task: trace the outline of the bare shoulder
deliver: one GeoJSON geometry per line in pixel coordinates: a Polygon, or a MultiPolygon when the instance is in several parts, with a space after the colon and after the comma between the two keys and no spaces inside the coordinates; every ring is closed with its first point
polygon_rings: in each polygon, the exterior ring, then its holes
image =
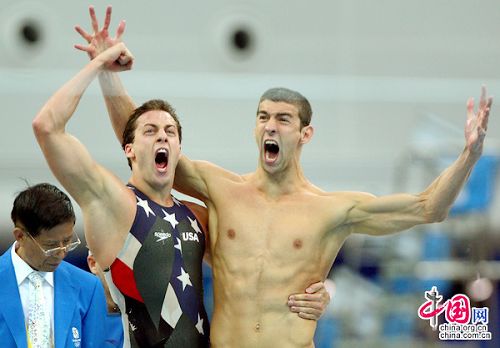
{"type": "Polygon", "coordinates": [[[213,163],[207,161],[199,160],[193,161],[193,162],[197,169],[202,175],[205,179],[210,180],[227,180],[236,182],[240,182],[244,181],[243,176],[223,168],[213,163]]]}

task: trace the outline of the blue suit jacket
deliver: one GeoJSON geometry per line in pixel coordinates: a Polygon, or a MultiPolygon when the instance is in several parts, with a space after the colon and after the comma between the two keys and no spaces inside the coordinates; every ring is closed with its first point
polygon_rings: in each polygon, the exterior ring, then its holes
{"type": "MultiPolygon", "coordinates": [[[[102,285],[97,277],[63,261],[54,272],[54,326],[55,348],[79,347],[84,348],[104,348],[104,323],[106,315],[106,304],[102,285]]],[[[9,248],[0,258],[0,347],[5,348],[27,348],[26,326],[18,288],[9,248]]]]}

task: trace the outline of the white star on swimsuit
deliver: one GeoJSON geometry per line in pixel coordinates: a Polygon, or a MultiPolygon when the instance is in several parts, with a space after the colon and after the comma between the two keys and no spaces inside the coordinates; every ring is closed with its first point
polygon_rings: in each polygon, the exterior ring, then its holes
{"type": "Polygon", "coordinates": [[[185,289],[187,285],[193,286],[190,280],[189,274],[185,272],[183,268],[181,266],[181,275],[176,278],[178,279],[182,282],[183,290],[185,289]]]}
{"type": "Polygon", "coordinates": [[[165,215],[165,217],[163,217],[163,220],[167,221],[171,224],[172,228],[176,229],[175,228],[175,227],[178,223],[177,219],[176,221],[175,213],[171,214],[169,214],[162,209],[162,211],[165,215]]]}
{"type": "Polygon", "coordinates": [[[191,227],[198,233],[202,233],[202,232],[195,218],[193,221],[189,216],[188,218],[191,223],[191,227]]]}
{"type": "Polygon", "coordinates": [[[198,320],[196,325],[195,326],[199,333],[203,335],[204,335],[203,324],[204,319],[201,319],[199,313],[198,316],[198,320]]]}
{"type": "Polygon", "coordinates": [[[150,208],[147,200],[143,200],[137,196],[136,195],[137,201],[138,199],[137,205],[143,208],[148,218],[150,213],[154,216],[156,216],[155,215],[152,209],[150,208]]]}
{"type": "Polygon", "coordinates": [[[178,249],[181,253],[182,255],[182,247],[181,240],[178,238],[176,238],[177,242],[178,243],[174,245],[174,248],[178,249]]]}

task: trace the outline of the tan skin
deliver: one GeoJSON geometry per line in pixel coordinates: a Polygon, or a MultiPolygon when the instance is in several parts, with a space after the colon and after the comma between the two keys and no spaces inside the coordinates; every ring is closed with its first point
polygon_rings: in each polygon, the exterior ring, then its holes
{"type": "Polygon", "coordinates": [[[58,254],[51,256],[45,256],[43,252],[35,242],[36,241],[40,246],[46,250],[59,247],[63,247],[69,244],[74,236],[74,221],[70,221],[58,225],[50,229],[42,229],[36,237],[31,237],[26,231],[25,227],[20,225],[15,227],[13,232],[16,242],[15,251],[29,266],[35,270],[43,272],[53,272],[63,260],[68,253],[62,249],[58,254]]]}
{"type": "MultiPolygon", "coordinates": [[[[419,224],[437,222],[443,220],[481,154],[492,100],[483,87],[477,113],[472,99],[467,102],[467,120],[465,128],[465,147],[459,158],[420,194],[398,194],[379,197],[363,192],[325,192],[308,181],[303,174],[300,161],[302,147],[314,136],[312,126],[301,127],[297,107],[289,103],[264,100],[259,104],[254,132],[259,151],[258,166],[254,172],[244,175],[233,173],[208,162],[191,160],[184,156],[180,158],[173,187],[203,201],[208,209],[214,280],[215,305],[212,323],[211,342],[213,347],[277,347],[313,347],[313,338],[316,322],[302,320],[288,311],[284,299],[289,293],[298,292],[312,282],[324,279],[345,239],[352,233],[375,235],[385,235],[404,230],[419,224]],[[273,139],[279,146],[279,153],[275,155],[265,152],[263,143],[273,139]]],[[[119,91],[118,97],[106,97],[116,134],[120,134],[125,121],[123,109],[133,109],[133,103],[124,91],[115,74],[101,74],[100,81],[104,91],[119,91]]]]}
{"type": "Polygon", "coordinates": [[[106,298],[107,308],[108,313],[118,313],[119,311],[118,307],[113,300],[108,286],[106,280],[105,282],[104,274],[102,269],[95,259],[94,255],[89,254],[87,257],[87,262],[89,269],[94,275],[98,276],[103,286],[106,298]]]}
{"type": "MultiPolygon", "coordinates": [[[[55,176],[78,203],[82,209],[87,243],[93,251],[95,258],[103,268],[109,267],[122,247],[133,221],[137,207],[134,193],[122,183],[120,179],[93,160],[85,147],[74,137],[65,131],[65,126],[74,112],[83,93],[89,84],[102,69],[113,64],[120,57],[128,57],[131,62],[132,57],[124,45],[117,45],[102,54],[90,63],[53,95],[40,111],[32,123],[37,139],[51,169],[55,176]]],[[[180,145],[175,122],[169,114],[163,111],[148,111],[138,118],[134,142],[125,146],[125,154],[132,162],[132,174],[129,181],[156,202],[165,206],[174,205],[170,194],[176,165],[180,154],[180,145]],[[155,152],[160,148],[167,148],[171,157],[167,168],[157,168],[154,160],[155,152]]]]}
{"type": "MultiPolygon", "coordinates": [[[[325,310],[330,300],[330,297],[322,282],[311,282],[309,286],[305,286],[299,292],[292,295],[287,294],[284,298],[284,301],[289,298],[288,304],[291,311],[295,313],[300,317],[304,319],[317,320],[325,310]]],[[[98,54],[104,50],[117,44],[121,43],[121,37],[125,29],[125,22],[121,20],[114,38],[110,37],[108,31],[111,20],[111,7],[107,8],[103,29],[99,29],[94,7],[89,8],[93,31],[92,35],[89,34],[79,26],[75,27],[76,31],[90,44],[88,46],[80,45],[75,45],[75,47],[88,53],[91,59],[95,59],[98,54]]],[[[120,124],[114,127],[115,132],[120,141],[127,118],[135,107],[135,106],[129,98],[126,103],[122,103],[121,97],[117,97],[112,94],[106,94],[106,104],[110,113],[115,113],[121,116],[115,120],[120,124]]],[[[102,70],[99,75],[99,81],[105,91],[109,82],[108,78],[112,78],[119,84],[118,77],[109,73],[122,70],[122,64],[130,64],[125,56],[120,56],[119,59],[111,64],[108,62],[106,69],[102,70]]],[[[211,252],[210,247],[206,251],[211,252]]],[[[206,210],[202,213],[207,214],[206,210]]],[[[201,208],[196,206],[198,210],[201,208]]]]}

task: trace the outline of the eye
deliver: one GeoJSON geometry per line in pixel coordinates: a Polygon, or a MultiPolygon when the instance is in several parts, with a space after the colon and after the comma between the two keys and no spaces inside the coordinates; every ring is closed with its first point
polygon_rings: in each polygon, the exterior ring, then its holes
{"type": "Polygon", "coordinates": [[[146,130],[145,128],[144,134],[149,135],[149,134],[153,134],[153,132],[154,132],[152,128],[147,128],[146,130]]]}
{"type": "Polygon", "coordinates": [[[258,120],[263,121],[267,120],[268,119],[268,115],[264,114],[258,114],[257,116],[258,120]]]}

